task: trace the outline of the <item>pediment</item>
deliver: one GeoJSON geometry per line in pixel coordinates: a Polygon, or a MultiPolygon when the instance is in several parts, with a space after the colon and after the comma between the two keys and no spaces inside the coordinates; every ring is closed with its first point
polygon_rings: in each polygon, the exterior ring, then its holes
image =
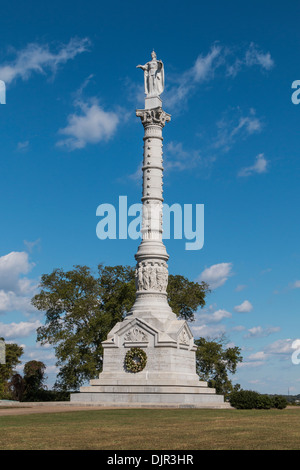
{"type": "Polygon", "coordinates": [[[158,336],[159,332],[154,328],[146,322],[138,318],[134,318],[131,320],[125,320],[117,324],[109,334],[107,340],[102,343],[106,345],[111,344],[117,347],[123,345],[142,344],[146,345],[150,342],[154,343],[154,338],[158,336]]]}
{"type": "Polygon", "coordinates": [[[175,320],[172,322],[170,322],[167,332],[170,337],[174,339],[177,343],[179,347],[193,347],[194,345],[194,340],[193,335],[189,327],[189,326],[185,320],[175,320]]]}

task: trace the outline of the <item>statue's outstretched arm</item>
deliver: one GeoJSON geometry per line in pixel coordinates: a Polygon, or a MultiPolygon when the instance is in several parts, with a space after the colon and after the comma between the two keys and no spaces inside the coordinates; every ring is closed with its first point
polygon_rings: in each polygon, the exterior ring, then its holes
{"type": "Polygon", "coordinates": [[[148,69],[147,68],[147,66],[145,65],[137,65],[136,68],[140,68],[144,70],[148,69]]]}

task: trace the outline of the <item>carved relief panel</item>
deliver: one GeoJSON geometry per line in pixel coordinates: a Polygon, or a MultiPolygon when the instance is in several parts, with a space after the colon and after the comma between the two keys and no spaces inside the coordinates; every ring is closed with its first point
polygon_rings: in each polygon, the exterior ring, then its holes
{"type": "Polygon", "coordinates": [[[145,261],[138,264],[136,270],[136,285],[137,291],[145,291],[149,290],[153,291],[165,292],[167,287],[168,281],[168,272],[167,265],[164,261],[153,262],[145,261]]]}

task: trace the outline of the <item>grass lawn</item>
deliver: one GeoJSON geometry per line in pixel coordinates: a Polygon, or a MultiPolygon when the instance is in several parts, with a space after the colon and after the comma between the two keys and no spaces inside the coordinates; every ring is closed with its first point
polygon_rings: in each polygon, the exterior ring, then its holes
{"type": "Polygon", "coordinates": [[[270,410],[216,410],[186,409],[166,410],[144,409],[118,409],[114,410],[94,410],[12,416],[0,416],[0,450],[162,450],[273,450],[300,450],[300,409],[270,410]]]}

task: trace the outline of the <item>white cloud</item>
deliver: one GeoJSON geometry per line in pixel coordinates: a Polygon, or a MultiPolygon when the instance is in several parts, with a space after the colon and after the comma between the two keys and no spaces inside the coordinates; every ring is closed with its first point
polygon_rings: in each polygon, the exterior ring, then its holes
{"type": "Polygon", "coordinates": [[[195,87],[195,85],[206,81],[213,78],[215,70],[220,66],[223,61],[221,55],[222,47],[214,44],[206,55],[200,54],[197,58],[193,66],[189,69],[180,74],[177,78],[173,78],[174,85],[170,89],[166,89],[165,98],[166,106],[171,107],[175,106],[180,102],[186,99],[191,92],[195,87]]]}
{"type": "Polygon", "coordinates": [[[212,313],[208,313],[198,314],[197,316],[197,320],[206,322],[207,323],[217,323],[221,321],[225,318],[231,318],[232,314],[229,312],[223,309],[218,309],[220,310],[217,310],[212,313]]]}
{"type": "Polygon", "coordinates": [[[212,267],[207,268],[202,272],[197,280],[201,282],[202,281],[207,283],[212,290],[223,285],[232,274],[232,263],[220,263],[210,266],[212,267]]]}
{"type": "Polygon", "coordinates": [[[226,329],[225,325],[222,322],[224,319],[233,317],[231,313],[224,309],[216,309],[216,305],[210,305],[209,307],[205,308],[204,312],[197,312],[196,317],[196,321],[190,324],[191,329],[194,335],[198,337],[212,337],[216,338],[219,337],[225,333],[226,329]]]}
{"type": "MultiPolygon", "coordinates": [[[[241,364],[238,365],[239,368],[254,368],[259,367],[265,364],[266,360],[268,359],[268,355],[263,351],[258,351],[258,352],[251,354],[246,358],[244,360],[241,364]]],[[[255,383],[255,381],[252,382],[255,383]]]]}
{"type": "Polygon", "coordinates": [[[218,69],[223,69],[224,77],[235,77],[243,68],[247,68],[255,66],[259,66],[263,70],[271,70],[275,64],[269,52],[266,53],[262,51],[252,42],[246,51],[238,51],[215,42],[211,47],[207,54],[199,54],[193,66],[182,72],[176,77],[170,75],[169,79],[174,85],[166,89],[165,100],[168,107],[177,106],[179,102],[186,100],[198,84],[205,83],[213,79],[218,69]]]}
{"type": "Polygon", "coordinates": [[[219,337],[226,332],[226,328],[223,324],[213,325],[207,325],[205,324],[200,326],[196,326],[190,325],[192,333],[193,333],[194,337],[198,338],[200,337],[211,338],[215,338],[219,337]]]}
{"type": "Polygon", "coordinates": [[[203,56],[202,54],[198,56],[194,65],[190,71],[190,74],[193,78],[195,82],[202,82],[212,78],[217,67],[219,67],[223,61],[222,58],[220,61],[221,55],[222,47],[218,45],[212,45],[211,49],[207,55],[203,56]]]}
{"type": "Polygon", "coordinates": [[[271,70],[274,67],[275,63],[271,56],[269,52],[266,53],[258,49],[258,47],[253,43],[251,43],[245,53],[244,56],[235,58],[232,63],[227,63],[226,68],[227,76],[231,77],[235,77],[244,67],[248,67],[259,66],[262,70],[267,71],[271,70]]]}
{"type": "Polygon", "coordinates": [[[32,322],[23,322],[17,323],[13,322],[8,324],[0,323],[0,336],[4,337],[6,339],[12,339],[26,337],[33,333],[41,324],[39,320],[32,322]]]}
{"type": "Polygon", "coordinates": [[[29,261],[28,253],[24,252],[12,252],[8,254],[0,257],[0,289],[5,290],[16,292],[22,290],[22,284],[19,279],[19,275],[26,274],[33,268],[34,264],[29,261]]]}
{"type": "Polygon", "coordinates": [[[292,285],[292,288],[300,288],[300,280],[296,280],[292,285]]]}
{"type": "Polygon", "coordinates": [[[245,326],[242,325],[238,325],[234,327],[233,326],[232,331],[244,331],[246,329],[245,326]]]}
{"type": "MultiPolygon", "coordinates": [[[[56,361],[55,351],[53,347],[49,345],[46,346],[42,345],[38,342],[33,346],[26,346],[25,350],[24,351],[24,355],[26,359],[26,361],[34,359],[38,357],[41,361],[45,362],[48,361],[52,361],[49,363],[52,363],[56,361]]],[[[25,363],[23,356],[22,359],[25,363]]]]}
{"type": "Polygon", "coordinates": [[[259,174],[267,172],[268,161],[265,158],[263,153],[256,155],[256,159],[253,165],[244,168],[239,171],[238,174],[239,177],[244,177],[249,176],[255,174],[259,174]]]}
{"type": "Polygon", "coordinates": [[[290,339],[281,339],[272,343],[265,348],[266,353],[270,354],[281,355],[291,355],[294,350],[295,349],[293,345],[295,341],[296,340],[290,339]]]}
{"type": "Polygon", "coordinates": [[[217,136],[213,144],[214,147],[223,149],[224,151],[228,151],[237,139],[244,139],[255,133],[261,132],[263,125],[261,118],[259,118],[254,114],[256,113],[254,109],[250,109],[248,115],[243,115],[239,109],[234,108],[227,111],[217,123],[217,136]]]}
{"type": "Polygon", "coordinates": [[[250,333],[246,336],[249,337],[253,337],[262,336],[263,330],[264,329],[260,326],[256,326],[258,327],[253,327],[247,331],[250,333]]]}
{"type": "Polygon", "coordinates": [[[17,145],[17,150],[21,152],[27,150],[29,146],[29,141],[25,141],[23,142],[19,142],[17,145]]]}
{"type": "Polygon", "coordinates": [[[59,130],[59,133],[67,136],[67,138],[59,141],[57,145],[62,147],[66,147],[70,150],[80,149],[83,148],[88,144],[94,144],[104,140],[111,138],[114,133],[119,122],[119,118],[116,112],[106,111],[101,107],[96,99],[91,99],[90,102],[76,101],[75,104],[79,109],[79,113],[74,113],[68,116],[68,125],[64,128],[59,130]]]}
{"type": "Polygon", "coordinates": [[[31,241],[24,240],[24,244],[29,252],[32,253],[33,249],[38,246],[40,245],[41,240],[39,237],[37,240],[31,241]]]}
{"type": "Polygon", "coordinates": [[[264,351],[260,351],[255,353],[254,353],[248,356],[247,359],[247,360],[252,361],[262,360],[266,360],[267,356],[265,352],[264,351]]]}
{"type": "Polygon", "coordinates": [[[82,39],[72,38],[68,44],[64,44],[57,48],[56,52],[51,52],[48,44],[44,45],[33,43],[27,45],[24,49],[15,52],[16,58],[9,63],[0,66],[0,77],[7,85],[19,78],[23,80],[28,80],[33,73],[44,74],[44,76],[49,69],[52,73],[56,73],[59,65],[63,64],[72,59],[77,55],[88,50],[90,42],[87,38],[82,39]]]}
{"type": "Polygon", "coordinates": [[[31,304],[31,298],[27,295],[18,295],[14,292],[10,291],[7,292],[3,290],[0,290],[0,313],[3,312],[14,311],[19,310],[26,313],[35,311],[35,308],[31,304]]]}
{"type": "Polygon", "coordinates": [[[235,306],[234,309],[237,312],[242,313],[246,313],[250,312],[253,308],[252,304],[247,300],[245,300],[242,304],[235,306]]]}
{"type": "Polygon", "coordinates": [[[25,313],[36,311],[35,309],[31,304],[31,298],[35,291],[38,283],[36,281],[25,276],[35,265],[29,261],[28,253],[24,252],[12,252],[8,254],[0,257],[0,312],[5,312],[19,310],[25,313]]]}
{"type": "Polygon", "coordinates": [[[248,66],[260,65],[263,69],[268,70],[272,69],[274,66],[274,61],[271,56],[270,52],[265,53],[259,50],[258,50],[257,46],[253,43],[251,43],[248,50],[247,51],[245,57],[245,64],[248,66]]]}
{"type": "Polygon", "coordinates": [[[248,334],[244,336],[246,337],[244,338],[262,337],[266,337],[276,332],[280,331],[280,327],[274,327],[262,328],[261,326],[258,326],[248,329],[248,334]]]}
{"type": "Polygon", "coordinates": [[[237,285],[237,287],[235,289],[236,292],[239,292],[243,290],[248,286],[244,285],[237,285]]]}
{"type": "Polygon", "coordinates": [[[235,136],[235,135],[243,129],[245,129],[247,133],[248,134],[252,134],[261,130],[262,126],[261,120],[254,116],[248,116],[244,117],[241,117],[236,127],[235,126],[231,132],[231,137],[235,136]]]}

